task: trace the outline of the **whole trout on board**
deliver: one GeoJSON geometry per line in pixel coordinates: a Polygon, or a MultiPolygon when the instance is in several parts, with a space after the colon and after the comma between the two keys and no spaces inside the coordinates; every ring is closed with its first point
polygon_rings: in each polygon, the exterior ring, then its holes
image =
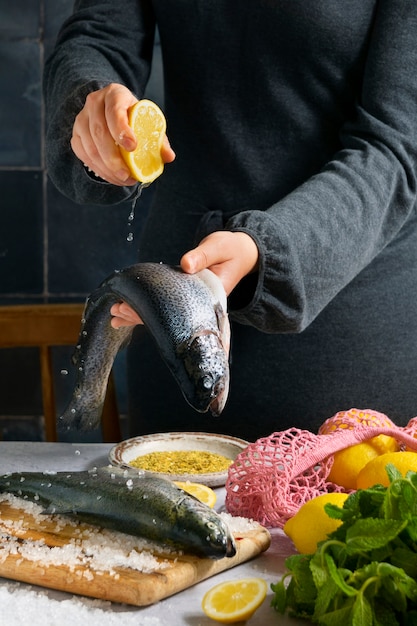
{"type": "Polygon", "coordinates": [[[234,540],[224,520],[212,509],[168,480],[139,470],[107,466],[86,471],[68,472],[15,472],[0,476],[0,491],[30,500],[44,507],[44,513],[69,515],[85,522],[143,538],[190,554],[215,559],[234,556],[236,552],[234,540]]]}
{"type": "Polygon", "coordinates": [[[129,342],[134,327],[112,328],[110,309],[113,304],[122,301],[127,302],[138,314],[156,342],[162,356],[180,387],[185,398],[192,407],[201,413],[209,411],[214,415],[220,415],[228,397],[230,329],[227,313],[226,296],[221,282],[214,273],[207,269],[192,275],[185,273],[178,267],[155,263],[140,263],[115,272],[102,283],[87,299],[82,322],[79,340],[73,359],[77,371],[75,388],[71,402],[60,419],[64,427],[96,428],[99,424],[106,391],[107,381],[117,352],[129,342]]]}

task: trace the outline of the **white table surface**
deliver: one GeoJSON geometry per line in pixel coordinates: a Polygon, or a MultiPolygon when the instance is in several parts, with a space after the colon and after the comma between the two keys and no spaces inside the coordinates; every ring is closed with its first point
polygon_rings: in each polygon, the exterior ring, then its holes
{"type": "MultiPolygon", "coordinates": [[[[263,577],[269,584],[278,581],[285,569],[284,560],[291,550],[291,545],[281,531],[272,530],[272,545],[266,552],[251,561],[221,573],[186,590],[148,607],[135,607],[96,600],[87,599],[0,578],[0,604],[1,622],[10,626],[62,626],[78,624],[83,620],[88,620],[88,626],[111,626],[115,624],[123,626],[212,626],[216,623],[204,615],[201,608],[201,601],[204,593],[218,582],[250,576],[263,577]]],[[[0,473],[15,471],[75,471],[108,464],[108,453],[112,444],[85,444],[26,442],[0,442],[0,473]]],[[[273,626],[305,624],[307,622],[281,616],[270,607],[271,590],[264,603],[247,623],[251,626],[273,626]]],[[[217,489],[218,501],[216,509],[220,510],[224,502],[224,489],[217,489]]]]}

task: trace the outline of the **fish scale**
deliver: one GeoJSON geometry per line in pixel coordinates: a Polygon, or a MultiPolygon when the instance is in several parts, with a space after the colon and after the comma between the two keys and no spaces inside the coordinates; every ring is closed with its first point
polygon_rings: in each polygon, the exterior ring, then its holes
{"type": "Polygon", "coordinates": [[[87,298],[79,340],[74,359],[76,370],[76,381],[73,396],[68,406],[60,418],[61,426],[68,429],[78,427],[89,429],[99,425],[109,375],[116,355],[130,340],[134,327],[112,328],[110,309],[113,304],[122,301],[127,302],[138,314],[156,342],[162,357],[171,371],[188,403],[199,412],[211,412],[214,416],[221,413],[227,400],[229,385],[229,352],[230,330],[226,307],[226,297],[220,280],[208,269],[193,275],[184,273],[180,268],[158,263],[140,263],[115,272],[109,277],[87,298]]]}
{"type": "Polygon", "coordinates": [[[37,472],[16,472],[0,476],[0,492],[7,492],[42,505],[46,514],[72,515],[82,521],[144,538],[188,553],[215,559],[234,556],[236,550],[233,538],[224,520],[212,509],[166,479],[138,470],[108,466],[87,471],[47,473],[37,472]]]}

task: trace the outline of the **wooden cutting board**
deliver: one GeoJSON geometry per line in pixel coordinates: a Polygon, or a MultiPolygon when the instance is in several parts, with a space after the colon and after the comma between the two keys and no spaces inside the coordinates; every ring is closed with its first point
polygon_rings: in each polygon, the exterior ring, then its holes
{"type": "Polygon", "coordinates": [[[64,517],[44,515],[40,520],[25,510],[17,507],[15,503],[0,502],[0,576],[53,589],[110,601],[140,606],[152,604],[189,587],[198,582],[253,558],[270,546],[270,533],[261,526],[241,532],[234,532],[237,546],[237,553],[234,557],[215,560],[200,558],[192,556],[174,556],[170,554],[158,554],[155,558],[164,565],[163,569],[155,569],[147,573],[125,566],[113,568],[113,572],[99,571],[90,564],[73,566],[48,561],[44,555],[50,551],[51,555],[58,550],[64,551],[84,534],[96,533],[98,552],[102,548],[97,528],[81,523],[66,522],[64,517]],[[36,549],[39,541],[44,542],[40,559],[31,555],[27,558],[26,553],[36,549]]]}

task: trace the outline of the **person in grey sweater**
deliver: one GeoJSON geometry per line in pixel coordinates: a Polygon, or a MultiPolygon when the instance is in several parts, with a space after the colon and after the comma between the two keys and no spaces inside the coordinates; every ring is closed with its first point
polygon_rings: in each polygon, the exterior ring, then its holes
{"type": "MultiPolygon", "coordinates": [[[[169,138],[164,145],[165,172],[154,184],[153,202],[141,236],[138,260],[179,264],[190,273],[209,266],[221,279],[227,292],[232,329],[230,397],[220,418],[196,414],[185,401],[143,327],[137,326],[128,356],[130,434],[194,429],[232,434],[251,439],[296,426],[313,430],[337,411],[352,408],[374,408],[402,425],[417,413],[417,37],[417,2],[413,0],[124,0],[76,0],[73,15],[64,24],[45,69],[44,85],[48,127],[47,136],[48,174],[59,190],[77,203],[116,204],[135,195],[136,186],[119,154],[118,143],[131,150],[136,143],[127,123],[127,109],[144,94],[151,66],[154,37],[158,27],[164,64],[164,106],[169,138]]],[[[138,321],[124,304],[114,307],[114,326],[138,321]]]]}

